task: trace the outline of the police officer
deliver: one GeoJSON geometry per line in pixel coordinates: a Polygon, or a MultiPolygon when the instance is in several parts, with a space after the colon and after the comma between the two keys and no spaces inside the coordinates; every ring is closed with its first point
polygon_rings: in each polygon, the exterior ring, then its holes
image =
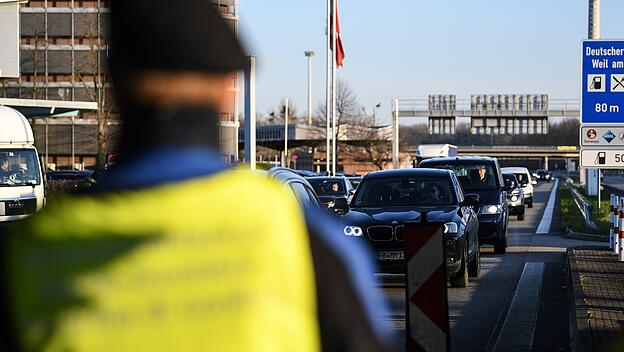
{"type": "Polygon", "coordinates": [[[373,351],[385,350],[391,342],[381,322],[385,306],[371,286],[372,263],[359,243],[347,243],[339,228],[324,213],[311,209],[302,211],[292,193],[262,175],[225,168],[218,152],[218,109],[226,101],[232,74],[247,65],[238,41],[209,0],[127,0],[113,1],[111,66],[122,123],[119,163],[93,188],[93,194],[73,196],[53,203],[15,230],[2,248],[5,258],[3,309],[10,329],[3,329],[9,350],[40,351],[373,351]]]}

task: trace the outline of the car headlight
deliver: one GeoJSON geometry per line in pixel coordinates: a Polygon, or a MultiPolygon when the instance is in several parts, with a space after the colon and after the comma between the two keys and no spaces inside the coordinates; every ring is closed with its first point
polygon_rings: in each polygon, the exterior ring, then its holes
{"type": "Polygon", "coordinates": [[[350,236],[361,237],[363,234],[361,227],[355,226],[345,226],[343,230],[343,231],[346,236],[350,236]]]}
{"type": "Polygon", "coordinates": [[[458,226],[457,224],[453,222],[449,222],[444,225],[444,233],[447,234],[457,234],[458,232],[458,226]]]}
{"type": "Polygon", "coordinates": [[[511,198],[511,201],[514,202],[518,201],[519,197],[517,195],[513,195],[511,198]]]}
{"type": "Polygon", "coordinates": [[[500,205],[487,205],[482,207],[481,208],[481,214],[488,214],[486,215],[498,214],[502,213],[502,206],[500,205]]]}

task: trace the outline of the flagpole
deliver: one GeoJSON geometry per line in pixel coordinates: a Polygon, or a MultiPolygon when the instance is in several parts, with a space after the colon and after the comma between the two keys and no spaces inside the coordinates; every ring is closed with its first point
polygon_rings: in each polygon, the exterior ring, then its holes
{"type": "Polygon", "coordinates": [[[337,149],[337,140],[338,136],[336,134],[337,129],[336,126],[336,72],[337,69],[336,64],[336,54],[338,50],[336,43],[336,24],[337,20],[336,11],[336,5],[335,0],[332,0],[331,13],[331,35],[332,44],[333,49],[331,61],[332,61],[332,104],[331,102],[332,110],[332,175],[336,177],[337,149]]]}
{"type": "Polygon", "coordinates": [[[330,142],[331,134],[330,130],[331,90],[331,58],[332,54],[331,47],[331,6],[332,0],[327,0],[327,10],[326,33],[326,103],[326,171],[329,176],[331,170],[330,167],[330,142]]]}

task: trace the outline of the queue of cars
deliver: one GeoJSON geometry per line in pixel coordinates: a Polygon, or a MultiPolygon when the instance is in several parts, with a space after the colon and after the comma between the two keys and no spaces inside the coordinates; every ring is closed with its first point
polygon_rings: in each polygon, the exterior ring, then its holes
{"type": "Polygon", "coordinates": [[[447,274],[452,287],[467,287],[470,277],[479,277],[481,264],[479,246],[485,244],[493,245],[495,253],[502,254],[507,251],[509,217],[514,216],[521,222],[525,217],[525,207],[533,207],[534,185],[538,184],[530,170],[520,167],[501,168],[496,158],[482,157],[439,157],[420,161],[416,168],[373,172],[361,177],[328,177],[296,173],[287,169],[279,168],[272,169],[268,174],[277,179],[286,175],[288,180],[283,182],[289,185],[303,204],[324,207],[341,217],[344,235],[359,241],[367,241],[375,251],[380,269],[384,273],[403,273],[405,264],[404,253],[405,223],[436,222],[444,224],[446,263],[447,274]],[[299,188],[298,183],[306,185],[299,188]]]}

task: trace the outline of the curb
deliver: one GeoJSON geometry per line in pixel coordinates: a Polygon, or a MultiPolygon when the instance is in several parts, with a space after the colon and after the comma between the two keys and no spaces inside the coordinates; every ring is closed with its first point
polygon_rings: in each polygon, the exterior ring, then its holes
{"type": "Polygon", "coordinates": [[[572,296],[573,300],[571,303],[572,307],[570,313],[571,322],[570,341],[570,345],[571,351],[594,351],[594,348],[591,336],[591,332],[589,324],[589,320],[587,316],[588,312],[586,303],[579,277],[576,273],[578,271],[574,252],[574,248],[567,248],[567,259],[568,269],[572,286],[572,296]]]}
{"type": "Polygon", "coordinates": [[[609,237],[605,236],[601,236],[583,233],[580,233],[572,231],[569,231],[564,234],[565,239],[566,238],[567,238],[586,241],[593,241],[600,242],[609,243],[609,237]]]}

